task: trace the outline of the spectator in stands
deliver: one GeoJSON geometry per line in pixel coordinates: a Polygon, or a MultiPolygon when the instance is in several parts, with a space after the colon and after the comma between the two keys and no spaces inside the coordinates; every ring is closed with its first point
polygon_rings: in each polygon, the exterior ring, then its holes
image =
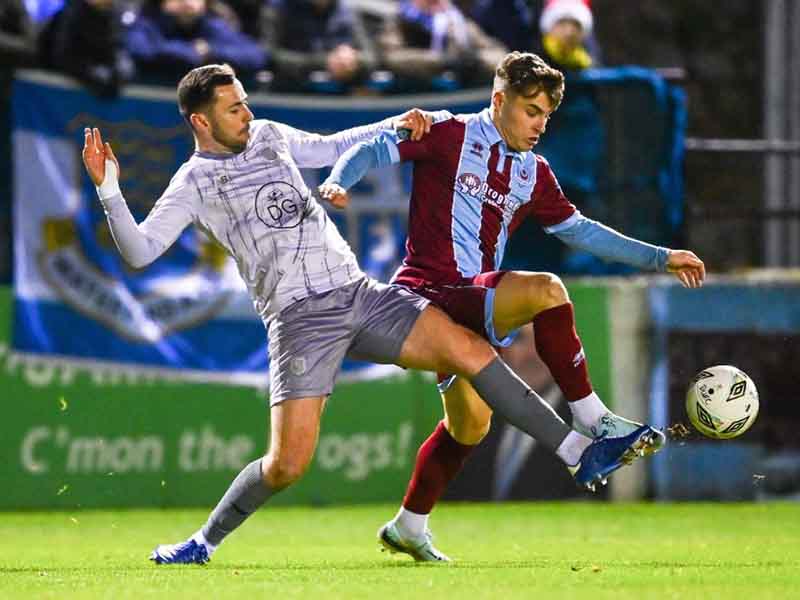
{"type": "Polygon", "coordinates": [[[401,0],[396,17],[388,20],[381,39],[384,64],[408,86],[415,87],[433,82],[435,87],[445,87],[447,81],[453,81],[455,85],[485,85],[491,82],[496,64],[502,59],[507,49],[499,42],[486,35],[475,22],[468,18],[448,0],[401,0]]]}
{"type": "Polygon", "coordinates": [[[525,52],[532,49],[539,34],[537,18],[541,10],[541,0],[475,0],[471,5],[469,13],[485,33],[503,43],[508,49],[525,52]]]}
{"type": "Polygon", "coordinates": [[[565,71],[577,71],[600,64],[599,48],[593,35],[593,17],[589,0],[547,0],[539,19],[541,35],[539,47],[535,47],[534,51],[538,53],[553,66],[565,71]]]}
{"type": "Polygon", "coordinates": [[[114,96],[119,93],[121,86],[133,77],[134,70],[133,63],[122,42],[122,15],[121,4],[112,0],[69,0],[61,11],[53,17],[41,34],[39,44],[43,65],[63,72],[76,78],[94,93],[104,96],[114,96]]]}
{"type": "Polygon", "coordinates": [[[0,5],[0,68],[22,66],[32,66],[36,61],[36,50],[34,26],[22,0],[4,0],[0,5]]]}
{"type": "Polygon", "coordinates": [[[210,13],[207,0],[145,0],[141,10],[127,31],[126,44],[137,65],[137,78],[145,81],[175,84],[188,69],[211,63],[230,63],[245,79],[251,78],[267,64],[267,54],[257,41],[236,30],[227,21],[210,13]]]}
{"type": "Polygon", "coordinates": [[[377,53],[368,35],[359,14],[350,8],[347,0],[272,0],[265,25],[265,39],[271,50],[275,76],[273,89],[289,88],[341,92],[366,82],[377,65],[377,53]]]}

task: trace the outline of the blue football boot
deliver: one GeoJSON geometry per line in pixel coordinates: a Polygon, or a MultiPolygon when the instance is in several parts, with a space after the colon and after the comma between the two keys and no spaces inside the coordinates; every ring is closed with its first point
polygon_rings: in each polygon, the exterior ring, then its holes
{"type": "Polygon", "coordinates": [[[568,468],[578,484],[588,490],[595,491],[598,484],[605,485],[609,475],[621,467],[632,462],[637,458],[645,455],[647,447],[652,446],[657,438],[657,431],[646,425],[642,425],[626,435],[617,437],[610,437],[606,434],[594,440],[584,451],[578,464],[568,468]]]}
{"type": "Polygon", "coordinates": [[[181,543],[169,545],[159,545],[151,554],[149,559],[158,564],[205,564],[209,562],[210,558],[205,545],[199,543],[192,539],[181,543]]]}
{"type": "MultiPolygon", "coordinates": [[[[573,420],[573,427],[577,432],[594,439],[598,439],[604,437],[608,437],[612,438],[625,436],[641,428],[643,424],[624,418],[609,411],[600,418],[596,424],[589,428],[581,426],[581,424],[573,420]]],[[[659,451],[666,444],[666,435],[661,431],[650,427],[651,433],[649,443],[645,444],[643,448],[644,452],[643,456],[647,457],[659,451]]]]}

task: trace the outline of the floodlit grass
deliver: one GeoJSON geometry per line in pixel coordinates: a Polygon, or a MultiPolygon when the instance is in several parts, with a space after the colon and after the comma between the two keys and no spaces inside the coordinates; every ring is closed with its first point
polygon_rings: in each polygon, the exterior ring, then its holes
{"type": "Polygon", "coordinates": [[[156,567],[145,558],[156,544],[181,540],[198,528],[208,514],[206,510],[88,511],[41,513],[0,513],[0,598],[278,598],[447,598],[453,600],[480,598],[594,599],[655,598],[800,598],[800,504],[669,504],[533,503],[529,504],[446,504],[439,507],[431,522],[440,548],[457,560],[451,565],[417,565],[407,557],[393,557],[378,552],[374,537],[377,527],[395,512],[393,505],[334,508],[263,508],[225,543],[208,566],[156,567]]]}

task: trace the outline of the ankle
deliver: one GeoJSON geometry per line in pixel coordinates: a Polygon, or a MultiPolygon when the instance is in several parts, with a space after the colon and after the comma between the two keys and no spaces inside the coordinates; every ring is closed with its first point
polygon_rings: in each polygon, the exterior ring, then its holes
{"type": "Polygon", "coordinates": [[[395,525],[402,537],[411,538],[417,538],[423,535],[427,528],[428,522],[429,514],[420,514],[409,510],[404,507],[401,507],[394,519],[395,525]]]}
{"type": "Polygon", "coordinates": [[[213,544],[207,540],[201,529],[196,532],[191,538],[197,543],[205,546],[207,553],[209,557],[214,553],[218,546],[213,544]]]}

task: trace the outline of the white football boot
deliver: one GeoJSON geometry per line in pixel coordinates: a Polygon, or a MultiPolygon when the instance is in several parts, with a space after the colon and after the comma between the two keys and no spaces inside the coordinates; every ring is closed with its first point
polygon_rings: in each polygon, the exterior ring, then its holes
{"type": "Polygon", "coordinates": [[[430,531],[426,530],[419,538],[407,538],[401,535],[393,519],[383,525],[378,531],[378,539],[384,549],[392,553],[404,553],[413,557],[415,561],[426,562],[451,562],[451,559],[433,546],[433,537],[430,531]]]}

